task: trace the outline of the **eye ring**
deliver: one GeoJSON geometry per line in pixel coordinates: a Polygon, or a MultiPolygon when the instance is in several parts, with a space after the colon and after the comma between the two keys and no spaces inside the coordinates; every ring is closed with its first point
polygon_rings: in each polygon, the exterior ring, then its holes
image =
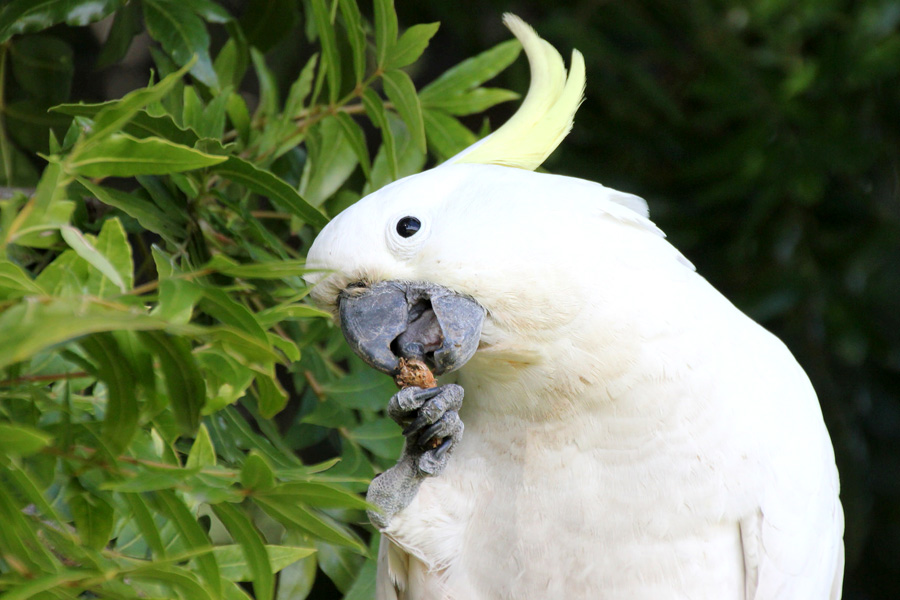
{"type": "Polygon", "coordinates": [[[399,235],[404,238],[408,238],[414,235],[421,229],[422,225],[421,221],[417,218],[412,216],[404,216],[396,223],[396,230],[399,235]]]}

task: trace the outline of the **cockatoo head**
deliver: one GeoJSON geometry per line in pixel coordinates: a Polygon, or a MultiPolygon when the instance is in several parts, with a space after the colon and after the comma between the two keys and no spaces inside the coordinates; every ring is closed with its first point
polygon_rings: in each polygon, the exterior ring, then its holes
{"type": "MultiPolygon", "coordinates": [[[[559,273],[557,251],[567,234],[566,202],[578,199],[554,198],[554,180],[532,172],[555,148],[571,128],[573,116],[584,95],[584,63],[580,53],[574,50],[568,77],[559,53],[516,16],[505,15],[504,21],[523,44],[531,66],[532,83],[520,110],[496,132],[434,169],[402,179],[367,196],[332,220],[316,239],[308,255],[308,267],[319,270],[308,275],[314,300],[335,312],[353,349],[369,364],[387,373],[397,373],[399,357],[424,359],[437,375],[457,369],[473,356],[485,331],[494,331],[498,322],[508,329],[525,320],[534,328],[567,317],[567,285],[571,286],[572,272],[559,273]],[[542,273],[537,286],[534,273],[542,273]]],[[[592,183],[559,177],[575,188],[592,183]]]]}

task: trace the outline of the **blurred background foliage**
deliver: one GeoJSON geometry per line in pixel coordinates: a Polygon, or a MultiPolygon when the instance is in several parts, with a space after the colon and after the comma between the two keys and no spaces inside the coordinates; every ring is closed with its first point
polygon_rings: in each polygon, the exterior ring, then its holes
{"type": "MultiPolygon", "coordinates": [[[[575,130],[544,166],[548,171],[583,177],[645,197],[653,218],[708,279],[744,310],[784,340],[813,379],[837,453],[846,519],[845,599],[897,598],[900,543],[900,118],[900,4],[895,0],[587,0],[532,1],[462,0],[455,2],[397,2],[400,31],[416,23],[442,23],[421,60],[404,68],[419,89],[455,64],[510,38],[499,19],[504,10],[519,14],[565,54],[578,47],[587,62],[587,98],[576,118],[575,130]]],[[[111,31],[107,20],[90,27],[56,25],[35,42],[32,34],[13,38],[24,56],[35,58],[48,76],[72,83],[49,90],[28,82],[39,74],[27,60],[6,62],[17,83],[6,95],[3,116],[10,137],[0,151],[12,154],[21,185],[32,186],[43,164],[25,157],[29,151],[48,152],[46,129],[54,126],[64,136],[70,118],[45,108],[65,100],[104,101],[146,84],[148,70],[173,48],[148,39],[137,2],[128,2],[111,31]],[[140,33],[125,54],[112,51],[107,36],[140,33]]],[[[344,471],[364,479],[394,454],[398,440],[378,430],[377,408],[391,389],[352,362],[322,319],[290,324],[289,334],[325,350],[304,352],[301,361],[278,374],[289,399],[275,420],[255,419],[253,400],[242,400],[235,414],[283,440],[284,447],[309,463],[344,454],[344,471]]],[[[235,18],[249,45],[264,53],[270,78],[247,77],[234,82],[252,110],[269,83],[284,98],[317,45],[312,1],[218,2],[235,18]]],[[[316,578],[310,597],[329,598],[349,588],[364,561],[352,552],[321,554],[318,567],[328,576],[316,578]]],[[[320,202],[331,215],[374,185],[356,165],[320,202]]],[[[323,135],[266,167],[289,183],[300,186],[305,156],[314,156],[331,137],[323,135]]],[[[407,170],[432,165],[451,151],[430,139],[449,111],[430,116],[429,154],[405,153],[407,170]]],[[[516,103],[504,103],[482,114],[456,115],[474,133],[500,123],[514,111],[516,103]]],[[[518,61],[489,85],[523,92],[529,83],[525,60],[518,61]]],[[[205,17],[213,57],[235,36],[236,26],[205,17]]],[[[296,223],[276,233],[301,255],[314,230],[296,223]]],[[[370,153],[377,154],[381,138],[371,122],[360,119],[370,153]]],[[[334,46],[344,58],[352,55],[349,39],[339,32],[334,46]]],[[[83,208],[87,226],[98,221],[89,202],[83,208]]],[[[354,79],[352,60],[341,67],[345,82],[354,79]]],[[[389,110],[394,127],[403,137],[403,119],[389,110]]],[[[367,23],[375,18],[372,4],[360,6],[367,23]]],[[[296,567],[289,580],[308,582],[296,567]]],[[[454,127],[458,143],[471,136],[454,127]]]]}

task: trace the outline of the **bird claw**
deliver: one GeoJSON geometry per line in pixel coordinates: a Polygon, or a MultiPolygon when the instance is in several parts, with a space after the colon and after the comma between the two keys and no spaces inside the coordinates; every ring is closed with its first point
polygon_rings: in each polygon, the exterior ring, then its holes
{"type": "Polygon", "coordinates": [[[454,383],[435,388],[425,389],[414,387],[404,388],[392,397],[388,406],[388,415],[402,426],[406,442],[403,453],[395,465],[372,481],[366,499],[378,509],[369,512],[370,519],[380,529],[386,528],[393,515],[407,506],[415,496],[421,483],[425,478],[439,476],[446,467],[452,450],[462,438],[464,427],[458,413],[462,405],[463,389],[454,383]]]}
{"type": "Polygon", "coordinates": [[[414,460],[419,472],[427,476],[434,476],[442,472],[446,464],[446,456],[449,450],[462,438],[463,426],[457,412],[462,405],[463,389],[455,384],[447,384],[439,387],[426,389],[415,387],[404,388],[394,395],[388,405],[388,415],[405,428],[402,433],[406,439],[404,453],[414,460]]]}

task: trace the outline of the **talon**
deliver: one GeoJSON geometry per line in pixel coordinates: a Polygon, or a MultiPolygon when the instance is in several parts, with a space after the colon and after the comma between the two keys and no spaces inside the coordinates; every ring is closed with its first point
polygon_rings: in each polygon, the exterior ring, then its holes
{"type": "Polygon", "coordinates": [[[434,388],[428,388],[422,389],[414,394],[417,400],[427,401],[441,393],[441,387],[436,387],[434,388]]]}
{"type": "Polygon", "coordinates": [[[452,439],[448,437],[444,439],[442,443],[434,450],[434,456],[439,459],[449,450],[452,444],[452,439]]]}
{"type": "Polygon", "coordinates": [[[429,441],[433,437],[439,432],[442,427],[442,423],[440,422],[435,423],[426,429],[422,433],[418,439],[417,444],[420,446],[425,446],[429,441]]]}
{"type": "Polygon", "coordinates": [[[420,414],[414,421],[403,429],[402,434],[405,437],[418,430],[425,426],[428,422],[426,415],[420,414]]]}

